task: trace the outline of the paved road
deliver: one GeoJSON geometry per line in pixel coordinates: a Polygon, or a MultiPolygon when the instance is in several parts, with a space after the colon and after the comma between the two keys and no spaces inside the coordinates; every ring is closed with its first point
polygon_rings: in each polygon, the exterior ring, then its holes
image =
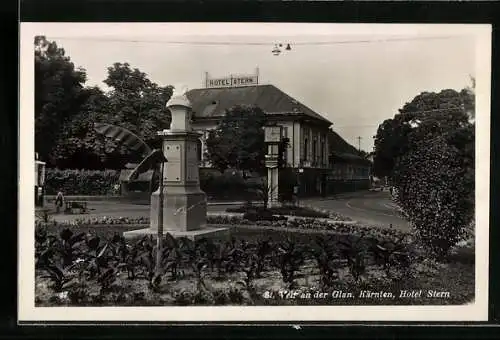
{"type": "MultiPolygon", "coordinates": [[[[341,195],[332,199],[302,199],[302,203],[324,209],[332,210],[360,222],[387,227],[391,224],[396,228],[404,230],[408,229],[408,223],[396,214],[396,210],[389,197],[389,194],[385,192],[370,192],[366,191],[341,195]]],[[[69,221],[84,217],[102,216],[125,217],[132,217],[149,216],[149,205],[130,204],[111,202],[89,202],[88,207],[90,210],[90,214],[82,215],[55,215],[54,218],[59,221],[65,220],[69,221]]],[[[229,207],[234,207],[234,205],[228,204],[222,205],[208,205],[208,212],[223,212],[229,207]]]]}
{"type": "Polygon", "coordinates": [[[387,227],[391,225],[396,228],[407,231],[409,227],[408,222],[397,214],[397,210],[390,198],[389,193],[385,192],[372,192],[366,191],[343,196],[335,199],[317,200],[312,200],[306,204],[314,205],[319,208],[332,210],[358,221],[370,224],[387,227]]]}

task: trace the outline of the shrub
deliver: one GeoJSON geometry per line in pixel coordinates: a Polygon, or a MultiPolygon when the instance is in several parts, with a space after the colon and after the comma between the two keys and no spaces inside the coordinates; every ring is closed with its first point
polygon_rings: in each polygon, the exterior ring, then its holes
{"type": "Polygon", "coordinates": [[[247,212],[243,215],[243,219],[245,219],[251,221],[274,221],[284,220],[288,219],[284,216],[275,216],[272,211],[268,210],[259,209],[259,210],[247,212]]]}
{"type": "Polygon", "coordinates": [[[47,169],[46,176],[46,195],[53,195],[57,194],[58,190],[62,188],[64,195],[105,195],[116,194],[116,186],[119,185],[119,171],[113,170],[106,170],[102,171],[96,170],[69,170],[47,169]]]}
{"type": "Polygon", "coordinates": [[[243,177],[238,174],[232,174],[231,172],[217,175],[211,174],[205,174],[200,177],[200,187],[209,197],[213,197],[219,199],[256,199],[248,191],[249,184],[248,184],[243,177]]]}
{"type": "Polygon", "coordinates": [[[441,138],[430,142],[423,141],[418,147],[411,151],[398,163],[394,177],[397,190],[397,202],[416,230],[416,235],[425,246],[437,257],[442,257],[462,238],[465,226],[469,225],[473,217],[474,211],[473,203],[470,198],[474,191],[473,185],[466,175],[468,169],[464,166],[458,151],[441,138]]]}
{"type": "Polygon", "coordinates": [[[226,211],[229,212],[251,214],[255,214],[264,217],[260,219],[265,219],[266,216],[277,215],[287,215],[304,217],[317,218],[329,218],[330,215],[327,213],[321,212],[310,208],[297,206],[288,206],[274,207],[265,209],[264,207],[242,206],[234,208],[227,208],[226,211]]]}

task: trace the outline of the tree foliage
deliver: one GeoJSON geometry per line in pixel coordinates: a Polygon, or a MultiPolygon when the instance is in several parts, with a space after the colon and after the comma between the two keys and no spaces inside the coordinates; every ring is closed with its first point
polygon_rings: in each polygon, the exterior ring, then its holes
{"type": "Polygon", "coordinates": [[[474,182],[468,173],[469,169],[464,166],[464,161],[460,150],[449,144],[444,135],[430,140],[424,139],[419,143],[418,148],[414,148],[407,154],[399,160],[395,168],[394,180],[397,188],[397,201],[415,229],[417,236],[422,242],[436,257],[442,257],[462,236],[464,229],[471,221],[474,215],[474,203],[472,199],[474,191],[474,182]]]}
{"type": "Polygon", "coordinates": [[[473,88],[467,88],[459,92],[452,90],[444,90],[439,93],[423,92],[405,105],[393,119],[386,120],[380,125],[375,142],[375,173],[379,176],[390,176],[397,192],[396,200],[413,226],[420,241],[436,256],[443,256],[462,236],[465,227],[470,224],[474,215],[475,165],[475,152],[474,93],[473,88]]]}
{"type": "Polygon", "coordinates": [[[147,78],[147,75],[136,68],[132,69],[128,63],[116,63],[108,69],[108,76],[103,82],[112,89],[108,94],[109,102],[108,112],[114,112],[108,123],[121,126],[135,133],[149,143],[153,143],[157,140],[156,135],[157,131],[168,128],[170,124],[170,113],[166,107],[166,104],[171,97],[173,92],[173,87],[169,86],[161,87],[147,78]]]}
{"type": "Polygon", "coordinates": [[[104,110],[107,104],[108,99],[104,93],[97,87],[85,88],[87,97],[85,102],[77,113],[65,123],[63,128],[58,137],[57,143],[52,152],[55,163],[59,168],[83,168],[92,169],[113,168],[122,163],[119,159],[122,153],[126,153],[126,150],[121,151],[113,140],[106,140],[97,135],[93,128],[94,123],[108,121],[108,115],[104,110]]]}
{"type": "Polygon", "coordinates": [[[438,93],[430,92],[423,92],[417,96],[410,102],[405,104],[393,118],[385,120],[379,127],[375,139],[374,166],[374,174],[380,177],[390,176],[398,160],[413,149],[417,143],[424,139],[429,139],[450,132],[466,128],[471,125],[470,119],[474,117],[474,92],[468,88],[459,92],[449,89],[438,93]]]}
{"type": "Polygon", "coordinates": [[[136,68],[132,69],[128,63],[116,63],[108,68],[108,74],[104,82],[111,90],[105,94],[99,87],[85,87],[86,73],[84,69],[76,68],[64,51],[54,42],[49,41],[43,36],[36,36],[35,42],[35,147],[41,158],[48,162],[48,166],[55,166],[59,168],[72,168],[101,169],[105,168],[120,169],[128,162],[139,162],[142,157],[115,140],[103,137],[93,129],[94,122],[107,123],[123,127],[137,134],[153,147],[158,147],[160,142],[156,137],[156,131],[168,128],[170,121],[170,114],[165,104],[172,96],[173,86],[160,86],[148,79],[147,75],[136,68]]]}
{"type": "Polygon", "coordinates": [[[210,132],[206,142],[207,146],[207,157],[215,168],[222,172],[229,168],[233,168],[243,171],[259,171],[263,168],[264,164],[265,147],[263,127],[265,123],[265,114],[260,108],[252,106],[235,106],[227,111],[215,130],[210,132]]]}
{"type": "Polygon", "coordinates": [[[48,41],[45,36],[36,36],[34,40],[35,84],[35,149],[39,154],[41,158],[53,165],[54,159],[52,153],[60,133],[65,125],[73,116],[79,112],[81,107],[86,101],[88,94],[84,89],[84,84],[86,80],[86,73],[84,69],[76,68],[66,54],[64,49],[59,47],[55,42],[48,41]]]}

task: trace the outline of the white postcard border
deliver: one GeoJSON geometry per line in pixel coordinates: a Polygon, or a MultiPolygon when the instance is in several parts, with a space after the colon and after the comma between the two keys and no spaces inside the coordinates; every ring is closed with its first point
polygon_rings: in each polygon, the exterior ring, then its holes
{"type": "Polygon", "coordinates": [[[455,24],[293,24],[255,23],[251,24],[235,23],[174,23],[164,24],[142,23],[60,23],[62,32],[67,35],[94,36],[123,36],[125,30],[127,37],[146,35],[153,37],[160,32],[170,32],[177,35],[225,35],[231,34],[272,35],[280,31],[282,35],[345,35],[374,34],[457,35],[469,34],[476,36],[476,235],[476,297],[474,303],[458,306],[318,306],[204,307],[35,307],[34,283],[34,161],[34,80],[33,39],[35,35],[43,34],[44,23],[20,23],[20,74],[19,179],[18,244],[19,248],[18,269],[18,321],[172,321],[190,322],[231,321],[486,321],[488,316],[488,298],[489,204],[491,61],[491,25],[455,24]]]}

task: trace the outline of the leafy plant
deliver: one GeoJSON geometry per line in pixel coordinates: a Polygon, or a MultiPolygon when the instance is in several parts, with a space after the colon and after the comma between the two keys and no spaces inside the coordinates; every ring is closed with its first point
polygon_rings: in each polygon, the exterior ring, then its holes
{"type": "Polygon", "coordinates": [[[82,232],[76,235],[69,229],[67,228],[62,230],[60,234],[60,238],[61,242],[58,248],[59,253],[62,258],[62,263],[63,267],[69,266],[81,255],[81,251],[80,246],[84,243],[86,238],[86,234],[82,232]]]}
{"type": "Polygon", "coordinates": [[[356,282],[360,280],[362,275],[366,272],[366,264],[365,262],[366,250],[363,246],[363,242],[364,234],[361,234],[361,236],[356,238],[348,236],[345,240],[342,240],[338,242],[340,255],[347,260],[347,264],[350,272],[356,282]]]}
{"type": "Polygon", "coordinates": [[[174,292],[173,296],[174,298],[174,304],[183,306],[187,306],[193,304],[194,300],[194,294],[191,292],[187,290],[184,289],[178,292],[174,292]]]}
{"type": "Polygon", "coordinates": [[[162,267],[166,271],[170,271],[172,280],[177,279],[178,271],[182,265],[183,255],[179,242],[169,233],[166,233],[163,245],[164,245],[162,260],[162,267]]]}
{"type": "Polygon", "coordinates": [[[372,250],[375,256],[375,262],[382,266],[388,278],[395,279],[401,279],[405,276],[403,275],[396,277],[393,272],[398,270],[405,272],[410,266],[410,255],[403,241],[405,237],[403,237],[394,242],[388,241],[382,242],[375,244],[372,250]]]}
{"type": "Polygon", "coordinates": [[[320,274],[320,285],[322,289],[326,289],[331,287],[335,274],[337,274],[340,266],[340,261],[337,257],[335,246],[332,238],[322,237],[317,237],[312,246],[311,252],[316,261],[317,262],[320,274]]]}
{"type": "Polygon", "coordinates": [[[43,270],[45,274],[41,275],[41,278],[46,278],[50,279],[53,288],[55,292],[61,292],[66,289],[70,287],[71,285],[75,284],[75,279],[77,279],[77,275],[72,275],[66,270],[55,264],[44,265],[43,270]]]}
{"type": "Polygon", "coordinates": [[[90,299],[89,286],[87,282],[84,278],[79,278],[77,283],[70,287],[68,291],[68,297],[72,304],[75,304],[80,305],[89,302],[90,299]]]}
{"type": "Polygon", "coordinates": [[[138,277],[142,277],[150,281],[154,278],[154,250],[153,241],[151,236],[144,236],[133,244],[130,248],[125,244],[122,243],[120,252],[122,261],[118,266],[120,268],[126,268],[128,278],[133,280],[138,277]]]}
{"type": "Polygon", "coordinates": [[[300,269],[300,267],[304,262],[304,251],[300,245],[294,240],[289,237],[287,240],[278,246],[279,258],[279,264],[280,270],[283,280],[287,285],[289,289],[293,289],[296,284],[295,280],[296,276],[296,272],[300,269]]]}

